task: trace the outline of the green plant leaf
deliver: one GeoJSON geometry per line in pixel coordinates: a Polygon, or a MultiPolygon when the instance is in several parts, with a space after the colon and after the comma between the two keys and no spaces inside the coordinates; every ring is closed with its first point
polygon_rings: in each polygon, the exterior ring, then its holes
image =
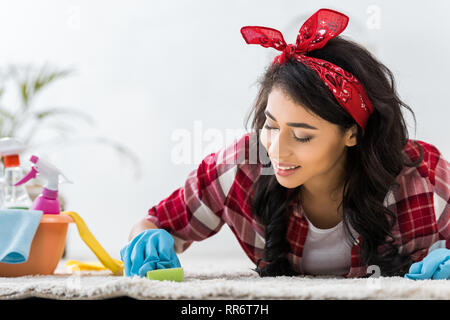
{"type": "Polygon", "coordinates": [[[34,94],[38,93],[38,92],[51,83],[58,79],[63,78],[73,72],[70,70],[65,70],[49,71],[46,66],[44,66],[38,76],[33,80],[32,81],[34,94]]]}
{"type": "Polygon", "coordinates": [[[29,102],[29,99],[28,86],[26,82],[22,82],[18,85],[20,86],[20,91],[24,107],[25,106],[27,106],[29,102]]]}
{"type": "Polygon", "coordinates": [[[43,110],[37,111],[33,113],[35,117],[39,120],[43,120],[49,117],[56,116],[66,115],[78,117],[81,119],[85,120],[88,124],[92,125],[94,124],[94,120],[93,119],[89,114],[79,111],[75,109],[71,109],[66,107],[53,107],[45,110],[43,110]]]}
{"type": "MultiPolygon", "coordinates": [[[[38,67],[31,65],[24,66],[10,65],[8,68],[0,70],[0,97],[3,95],[6,81],[12,81],[15,89],[18,89],[19,103],[20,107],[11,112],[0,107],[0,134],[3,136],[15,137],[18,130],[25,127],[30,121],[34,121],[28,134],[22,137],[28,148],[35,148],[39,145],[32,146],[29,142],[36,134],[40,126],[43,125],[45,120],[58,117],[71,121],[76,117],[84,120],[90,125],[94,124],[94,120],[87,114],[74,109],[63,107],[52,107],[36,111],[31,111],[36,94],[40,92],[58,79],[64,78],[74,72],[69,69],[60,69],[50,68],[46,63],[42,66],[38,67]]],[[[126,146],[114,140],[104,137],[93,137],[85,139],[79,138],[70,139],[69,134],[74,132],[73,127],[60,121],[55,124],[46,126],[46,127],[60,133],[58,139],[62,140],[61,147],[65,147],[69,144],[80,144],[88,142],[107,145],[113,148],[120,156],[124,156],[133,162],[137,178],[140,178],[140,165],[138,157],[126,146]]],[[[39,144],[43,146],[54,146],[52,141],[48,141],[39,144]]]]}
{"type": "Polygon", "coordinates": [[[8,77],[13,79],[19,88],[23,110],[28,109],[31,104],[32,99],[41,91],[50,84],[57,80],[67,76],[74,71],[70,69],[51,69],[46,63],[43,66],[37,67],[29,65],[27,66],[10,66],[7,72],[8,77]]]}

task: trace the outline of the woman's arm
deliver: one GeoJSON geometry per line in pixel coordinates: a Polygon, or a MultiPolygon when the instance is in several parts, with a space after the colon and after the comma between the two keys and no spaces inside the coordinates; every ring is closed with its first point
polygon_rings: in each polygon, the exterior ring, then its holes
{"type": "Polygon", "coordinates": [[[245,148],[250,134],[246,134],[213,154],[206,155],[196,169],[190,172],[183,186],[175,190],[166,198],[149,209],[147,216],[137,223],[131,232],[130,237],[148,228],[163,228],[173,236],[175,251],[180,253],[187,249],[194,241],[200,241],[212,236],[218,232],[225,222],[222,217],[225,207],[225,203],[236,176],[238,165],[245,158],[245,148]]]}
{"type": "Polygon", "coordinates": [[[143,218],[137,222],[132,228],[128,239],[130,241],[136,236],[142,232],[148,229],[158,229],[158,227],[147,219],[145,218],[143,218]]]}

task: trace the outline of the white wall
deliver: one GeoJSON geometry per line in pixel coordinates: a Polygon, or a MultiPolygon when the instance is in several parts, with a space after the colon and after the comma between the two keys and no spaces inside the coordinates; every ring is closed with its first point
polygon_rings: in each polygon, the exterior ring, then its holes
{"type": "MultiPolygon", "coordinates": [[[[140,157],[143,172],[138,179],[129,163],[107,146],[85,143],[70,143],[43,150],[41,154],[50,158],[75,184],[61,184],[61,192],[68,202],[68,209],[79,213],[99,241],[112,256],[119,258],[119,250],[126,243],[131,226],[146,214],[147,210],[183,184],[188,173],[196,167],[203,156],[208,154],[209,141],[201,141],[201,147],[190,163],[178,165],[171,162],[171,151],[175,143],[170,137],[175,130],[184,129],[193,132],[195,126],[202,134],[208,129],[244,131],[243,121],[256,95],[256,80],[278,51],[246,45],[239,31],[243,25],[260,25],[273,27],[282,31],[288,43],[294,43],[299,27],[317,8],[326,7],[341,11],[350,17],[349,25],[343,34],[366,46],[394,72],[401,98],[413,108],[418,121],[417,134],[411,131],[411,137],[433,143],[449,158],[450,152],[448,121],[450,110],[447,99],[450,49],[449,35],[450,29],[446,14],[450,8],[450,1],[273,1],[263,0],[241,1],[172,1],[71,1],[2,1],[0,5],[0,67],[12,63],[23,64],[48,62],[57,67],[75,67],[75,75],[55,83],[36,100],[36,107],[68,106],[89,114],[95,119],[95,126],[78,125],[75,141],[94,136],[104,136],[124,144],[140,157]]],[[[220,233],[211,238],[193,245],[180,257],[222,250],[233,256],[246,257],[228,227],[224,226],[220,233]]],[[[68,241],[68,257],[75,259],[96,259],[79,238],[75,226],[71,226],[68,241]]],[[[27,165],[28,155],[21,160],[27,165]]],[[[411,116],[405,114],[412,127],[411,116]]],[[[40,139],[45,142],[46,136],[44,132],[40,139]]]]}

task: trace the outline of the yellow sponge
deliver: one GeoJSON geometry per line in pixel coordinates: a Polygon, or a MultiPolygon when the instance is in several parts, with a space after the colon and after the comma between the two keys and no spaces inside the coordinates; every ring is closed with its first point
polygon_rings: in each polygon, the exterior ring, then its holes
{"type": "Polygon", "coordinates": [[[147,279],[154,280],[167,280],[172,281],[183,282],[184,280],[184,273],[183,268],[179,267],[180,268],[169,268],[152,270],[147,272],[146,277],[147,279]]]}

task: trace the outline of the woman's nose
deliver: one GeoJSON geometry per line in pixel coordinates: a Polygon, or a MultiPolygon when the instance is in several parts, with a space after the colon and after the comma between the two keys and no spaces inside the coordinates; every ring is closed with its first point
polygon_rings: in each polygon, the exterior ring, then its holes
{"type": "Polygon", "coordinates": [[[290,158],[292,153],[290,149],[290,147],[287,142],[285,142],[282,135],[280,134],[273,134],[271,139],[269,143],[269,157],[272,159],[276,159],[280,160],[284,159],[288,159],[290,158]]]}

